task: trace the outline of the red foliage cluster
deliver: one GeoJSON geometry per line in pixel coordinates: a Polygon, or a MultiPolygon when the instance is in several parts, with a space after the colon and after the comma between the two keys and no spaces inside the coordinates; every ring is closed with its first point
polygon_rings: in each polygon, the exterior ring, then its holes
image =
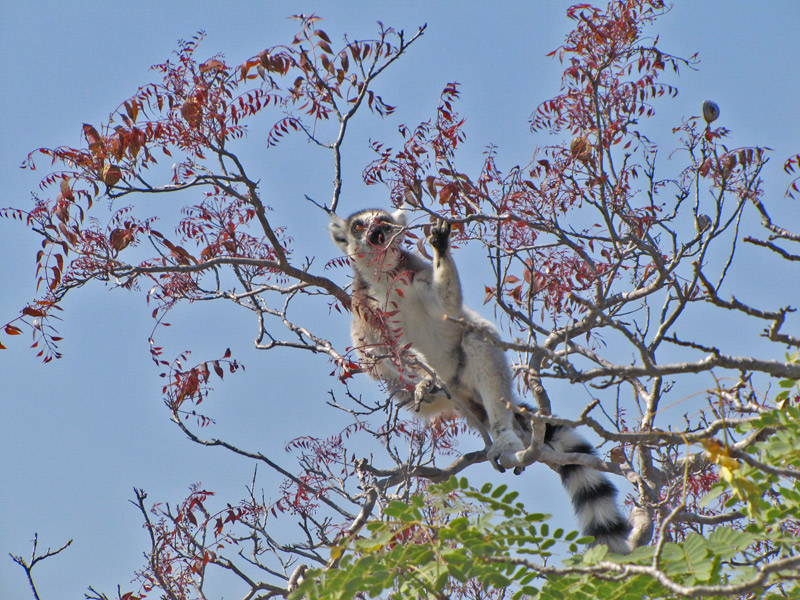
{"type": "Polygon", "coordinates": [[[190,415],[197,418],[202,426],[210,424],[211,420],[207,417],[200,415],[193,410],[188,412],[181,408],[185,401],[190,401],[196,406],[200,404],[211,390],[208,384],[212,371],[219,378],[223,380],[226,366],[229,373],[234,373],[244,367],[231,357],[231,352],[228,348],[221,359],[205,361],[185,370],[182,365],[189,357],[191,353],[187,351],[178,356],[172,363],[160,358],[163,351],[161,347],[155,346],[151,341],[151,355],[154,361],[160,366],[169,368],[159,376],[170,380],[161,388],[166,403],[176,419],[182,413],[187,419],[190,415]]]}
{"type": "Polygon", "coordinates": [[[372,148],[380,157],[371,163],[364,171],[364,179],[367,184],[384,183],[389,186],[393,203],[399,206],[406,201],[415,207],[421,198],[423,181],[429,195],[444,206],[459,199],[460,195],[455,193],[459,187],[449,179],[437,177],[437,170],[439,175],[451,175],[447,171],[447,162],[452,159],[459,144],[466,139],[462,128],[465,122],[452,107],[459,96],[458,85],[450,82],[443,90],[438,108],[435,122],[428,121],[422,123],[412,130],[404,125],[398,129],[404,140],[403,149],[396,152],[378,142],[373,142],[372,148]],[[413,194],[406,194],[409,189],[413,194]]]}
{"type": "MultiPolygon", "coordinates": [[[[796,169],[800,168],[800,154],[796,154],[785,161],[784,166],[784,171],[788,174],[794,174],[795,170],[796,169]]],[[[800,195],[800,178],[795,178],[790,184],[787,189],[786,195],[791,198],[796,198],[799,193],[800,195]]]]}
{"type": "Polygon", "coordinates": [[[234,230],[243,228],[254,217],[253,207],[244,207],[245,201],[231,178],[223,178],[209,195],[217,204],[210,210],[210,200],[190,209],[178,229],[185,241],[192,241],[200,251],[200,258],[151,226],[155,218],[136,218],[128,207],[116,211],[105,225],[86,216],[102,193],[112,199],[134,192],[162,191],[215,183],[199,165],[206,153],[244,134],[240,120],[281,99],[267,91],[272,84],[235,95],[241,79],[216,58],[200,63],[193,58],[202,36],[198,36],[181,44],[176,59],[153,67],[164,76],[162,83],[145,86],[114,112],[100,132],[93,125],[83,125],[86,148],[40,149],[30,154],[24,166],[34,169],[34,156],[39,153],[67,166],[70,170],[53,172],[40,183],[43,190],[57,185],[58,192],[53,199],[38,199],[34,208],[24,215],[28,225],[41,233],[43,249],[37,254],[37,272],[48,291],[39,309],[44,320],[68,290],[92,280],[117,281],[124,287],[134,288],[141,277],[147,276],[156,286],[147,298],[156,297],[166,309],[180,299],[196,297],[201,270],[170,270],[169,266],[191,266],[220,255],[223,246],[229,254],[273,261],[275,254],[259,239],[234,230]],[[147,170],[157,165],[156,148],[169,157],[178,150],[185,156],[172,167],[171,187],[156,190],[143,179],[147,170]],[[130,265],[120,254],[144,236],[164,251],[155,256],[130,265]],[[208,233],[215,229],[222,230],[211,239],[208,233]]]}
{"type": "Polygon", "coordinates": [[[346,446],[346,441],[361,428],[357,423],[347,427],[339,433],[324,439],[305,436],[293,440],[287,444],[286,450],[298,452],[298,457],[303,470],[294,480],[285,480],[281,486],[281,497],[270,507],[273,515],[277,512],[288,512],[294,514],[313,515],[319,506],[319,500],[336,493],[337,483],[343,481],[354,474],[356,457],[346,446]]]}
{"type": "MultiPolygon", "coordinates": [[[[368,107],[381,115],[391,114],[395,109],[383,101],[381,97],[365,87],[363,72],[353,68],[367,61],[377,61],[388,58],[397,52],[397,47],[385,40],[392,30],[382,28],[380,41],[350,43],[340,50],[333,51],[329,36],[315,25],[321,20],[314,15],[306,16],[295,16],[303,24],[301,32],[296,35],[291,46],[281,46],[266,50],[245,62],[241,68],[243,78],[255,78],[250,72],[254,67],[263,79],[269,71],[286,75],[292,68],[299,73],[288,90],[288,100],[297,105],[296,110],[315,120],[328,120],[335,114],[341,116],[334,99],[343,100],[346,104],[357,105],[366,97],[368,107]]],[[[279,120],[272,128],[267,137],[267,146],[276,145],[284,135],[291,131],[308,130],[299,116],[289,115],[279,120]]]]}
{"type": "Polygon", "coordinates": [[[195,597],[197,583],[203,579],[207,566],[218,561],[220,553],[231,545],[239,545],[240,541],[232,532],[232,527],[241,522],[256,522],[262,518],[264,512],[262,507],[246,502],[238,506],[228,505],[223,509],[213,513],[206,508],[206,503],[215,493],[193,485],[190,493],[173,512],[168,506],[154,505],[151,510],[156,520],[147,519],[147,527],[151,537],[152,549],[148,566],[137,575],[142,587],[142,598],[154,589],[160,589],[167,593],[168,597],[177,600],[188,600],[195,597]]]}
{"type": "Polygon", "coordinates": [[[596,144],[607,148],[624,141],[630,125],[640,118],[652,116],[655,112],[649,100],[665,95],[675,96],[678,92],[675,88],[658,81],[659,74],[669,65],[676,73],[680,65],[688,62],[664,53],[657,48],[658,38],[649,46],[642,45],[642,30],[666,9],[663,0],[652,0],[644,2],[611,2],[605,11],[587,4],[579,4],[571,7],[567,12],[568,17],[576,21],[577,25],[567,37],[564,45],[550,54],[567,63],[562,80],[564,90],[562,94],[540,105],[531,119],[531,130],[569,131],[575,134],[594,135],[596,144]]]}
{"type": "Polygon", "coordinates": [[[419,421],[411,421],[398,424],[397,431],[409,437],[411,443],[421,447],[426,444],[430,445],[432,456],[445,456],[455,454],[461,437],[469,433],[475,434],[463,420],[457,417],[440,417],[424,427],[420,427],[419,421]]]}
{"type": "Polygon", "coordinates": [[[50,172],[40,184],[47,197],[38,198],[33,210],[4,209],[0,216],[22,220],[42,236],[42,249],[37,256],[37,271],[46,293],[31,308],[43,313],[35,324],[20,316],[21,323],[8,322],[12,335],[22,323],[32,327],[37,345],[43,339],[45,361],[58,356],[52,327],[46,326],[51,313],[68,291],[96,279],[134,289],[146,278],[153,286],[147,298],[157,300],[162,314],[180,301],[204,298],[203,278],[218,265],[235,265],[248,283],[286,282],[285,271],[302,274],[302,269],[289,269],[289,239],[266,219],[266,209],[258,195],[258,183],[248,177],[237,155],[229,150],[232,142],[246,134],[249,120],[268,109],[291,110],[290,116],[280,116],[266,136],[267,145],[274,145],[288,129],[301,130],[312,138],[318,121],[349,119],[362,102],[378,115],[390,114],[394,109],[369,87],[369,83],[406,48],[402,33],[381,26],[377,40],[348,41],[339,49],[332,49],[330,36],[318,27],[318,16],[296,15],[301,30],[290,44],[267,48],[238,66],[231,66],[219,55],[201,61],[197,57],[203,33],[181,42],[174,58],[153,67],[162,80],[142,87],[118,107],[103,126],[83,124],[84,147],[41,148],[31,153],[23,166],[35,170],[35,158],[45,156],[61,169],[50,172]],[[131,195],[173,192],[204,187],[205,201],[187,207],[176,229],[179,237],[151,228],[155,219],[124,207],[105,223],[88,215],[100,198],[113,200],[131,195]],[[173,160],[167,185],[149,182],[164,177],[162,155],[173,160]],[[157,252],[151,253],[142,240],[148,240],[157,252]]]}
{"type": "Polygon", "coordinates": [[[696,116],[683,121],[680,125],[674,128],[672,132],[681,134],[683,151],[689,154],[693,160],[682,175],[685,186],[698,174],[709,182],[712,188],[728,190],[738,197],[750,200],[756,199],[761,193],[761,186],[753,188],[753,170],[759,171],[765,157],[765,149],[757,147],[745,147],[730,149],[721,142],[730,132],[724,127],[713,128],[707,123],[704,128],[696,116]],[[710,154],[706,159],[698,158],[710,154]]]}

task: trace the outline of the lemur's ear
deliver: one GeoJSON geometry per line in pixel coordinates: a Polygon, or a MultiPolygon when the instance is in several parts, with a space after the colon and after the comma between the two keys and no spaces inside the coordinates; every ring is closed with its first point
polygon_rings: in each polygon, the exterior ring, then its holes
{"type": "Polygon", "coordinates": [[[403,209],[398,209],[392,213],[392,217],[396,225],[401,227],[405,227],[407,223],[406,216],[406,211],[403,209]]]}
{"type": "Polygon", "coordinates": [[[329,232],[333,240],[342,251],[347,251],[347,221],[332,212],[330,214],[329,232]]]}

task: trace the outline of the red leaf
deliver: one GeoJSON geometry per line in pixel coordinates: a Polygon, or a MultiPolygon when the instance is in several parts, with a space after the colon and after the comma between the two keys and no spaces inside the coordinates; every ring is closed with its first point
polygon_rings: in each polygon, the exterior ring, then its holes
{"type": "Polygon", "coordinates": [[[212,58],[200,65],[199,69],[201,73],[212,71],[223,71],[227,68],[225,64],[221,61],[217,59],[212,58]]]}
{"type": "Polygon", "coordinates": [[[89,145],[98,144],[100,143],[102,139],[96,129],[92,125],[88,124],[83,124],[83,131],[89,145]]]}
{"type": "Polygon", "coordinates": [[[64,197],[66,199],[71,201],[74,200],[74,196],[70,187],[68,179],[66,178],[61,180],[60,187],[61,193],[64,197]]]}

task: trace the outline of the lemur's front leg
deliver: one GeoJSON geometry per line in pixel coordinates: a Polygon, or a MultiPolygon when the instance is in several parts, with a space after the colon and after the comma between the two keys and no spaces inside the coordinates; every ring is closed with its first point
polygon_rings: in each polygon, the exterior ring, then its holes
{"type": "Polygon", "coordinates": [[[449,221],[439,219],[432,227],[428,240],[434,252],[433,261],[434,272],[433,285],[446,313],[455,316],[461,311],[462,303],[462,294],[460,282],[457,270],[451,254],[449,239],[452,225],[449,221]]]}

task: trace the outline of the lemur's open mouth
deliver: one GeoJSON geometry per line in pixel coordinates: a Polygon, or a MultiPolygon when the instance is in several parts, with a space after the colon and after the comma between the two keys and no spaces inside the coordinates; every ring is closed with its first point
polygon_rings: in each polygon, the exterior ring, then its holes
{"type": "Polygon", "coordinates": [[[369,232],[368,239],[369,243],[375,246],[383,246],[386,241],[389,227],[379,224],[372,228],[373,229],[369,232]]]}

